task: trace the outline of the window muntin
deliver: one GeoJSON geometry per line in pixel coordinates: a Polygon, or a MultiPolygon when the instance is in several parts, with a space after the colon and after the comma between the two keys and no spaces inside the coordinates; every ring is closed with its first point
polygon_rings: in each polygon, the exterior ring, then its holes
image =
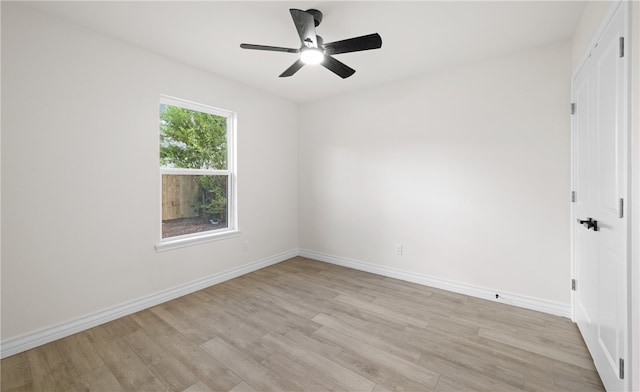
{"type": "Polygon", "coordinates": [[[233,164],[235,113],[195,103],[162,96],[159,109],[160,126],[159,160],[162,186],[161,243],[173,241],[188,244],[190,238],[214,238],[235,230],[234,168],[233,164]]]}

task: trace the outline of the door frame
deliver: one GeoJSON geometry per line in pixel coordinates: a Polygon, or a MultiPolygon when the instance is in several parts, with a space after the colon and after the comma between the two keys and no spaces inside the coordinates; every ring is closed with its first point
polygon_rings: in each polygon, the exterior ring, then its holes
{"type": "MultiPolygon", "coordinates": [[[[627,126],[626,135],[627,186],[624,212],[627,216],[627,301],[627,341],[624,385],[626,390],[639,385],[640,381],[633,378],[640,376],[635,369],[640,361],[633,347],[639,344],[640,336],[634,336],[634,315],[640,310],[634,309],[640,305],[640,301],[633,301],[634,283],[638,283],[635,278],[636,270],[639,266],[633,267],[633,261],[638,257],[632,253],[634,246],[634,236],[636,232],[632,229],[638,226],[636,209],[633,189],[636,179],[633,164],[638,159],[634,155],[633,142],[634,144],[633,130],[640,125],[633,123],[634,112],[633,105],[638,103],[633,101],[633,96],[632,86],[634,82],[633,70],[638,70],[640,64],[635,64],[633,59],[638,57],[633,50],[640,47],[635,41],[631,33],[640,36],[632,27],[634,8],[638,5],[633,2],[622,0],[615,0],[610,6],[596,31],[593,35],[586,50],[572,73],[571,80],[571,102],[574,102],[574,80],[591,55],[593,49],[602,36],[605,30],[618,8],[626,6],[626,24],[625,39],[629,41],[625,43],[626,56],[629,56],[629,65],[626,70],[628,83],[627,89],[626,122],[627,126]]],[[[574,251],[574,236],[576,216],[574,210],[573,200],[570,200],[570,237],[571,279],[576,279],[576,261],[574,251]]],[[[575,189],[575,118],[571,116],[571,163],[570,196],[575,189]]],[[[576,310],[575,291],[569,286],[571,297],[571,321],[576,322],[576,310]]]]}

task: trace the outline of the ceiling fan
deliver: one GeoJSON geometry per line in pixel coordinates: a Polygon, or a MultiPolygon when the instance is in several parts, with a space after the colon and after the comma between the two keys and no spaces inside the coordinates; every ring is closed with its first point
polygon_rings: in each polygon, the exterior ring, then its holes
{"type": "Polygon", "coordinates": [[[320,64],[337,75],[344,79],[354,74],[355,70],[331,56],[333,55],[380,48],[383,44],[380,35],[376,33],[333,42],[325,44],[320,36],[316,34],[315,28],[322,22],[322,13],[314,8],[305,11],[297,9],[289,9],[302,44],[299,49],[260,45],[241,43],[240,48],[248,49],[294,53],[299,54],[298,60],[282,73],[279,77],[288,77],[293,75],[306,64],[320,64]]]}

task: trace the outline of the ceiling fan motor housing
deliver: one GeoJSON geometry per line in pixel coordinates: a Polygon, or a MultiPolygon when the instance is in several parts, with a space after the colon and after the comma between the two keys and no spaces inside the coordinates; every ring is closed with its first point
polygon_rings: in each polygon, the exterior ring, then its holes
{"type": "Polygon", "coordinates": [[[314,20],[315,27],[318,27],[321,22],[323,17],[322,12],[316,9],[309,9],[305,11],[313,16],[314,20]]]}

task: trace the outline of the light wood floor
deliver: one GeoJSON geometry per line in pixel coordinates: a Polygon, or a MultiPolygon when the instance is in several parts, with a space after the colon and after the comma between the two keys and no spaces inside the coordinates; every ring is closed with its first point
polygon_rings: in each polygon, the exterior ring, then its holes
{"type": "Polygon", "coordinates": [[[2,360],[2,391],[189,391],[376,391],[602,391],[602,385],[576,326],[567,319],[473,298],[298,257],[23,353],[2,360]]]}

